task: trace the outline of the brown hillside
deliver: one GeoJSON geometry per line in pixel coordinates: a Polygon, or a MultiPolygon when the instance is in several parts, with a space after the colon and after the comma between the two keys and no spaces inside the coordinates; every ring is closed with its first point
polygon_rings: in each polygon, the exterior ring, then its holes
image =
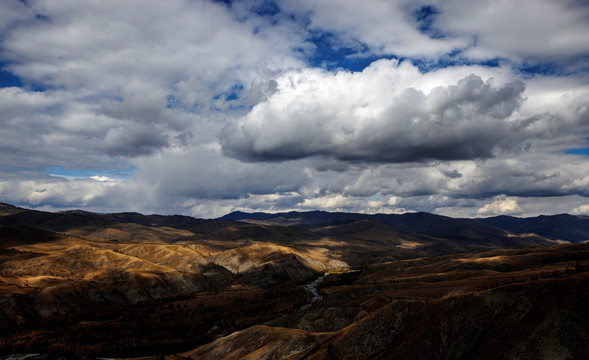
{"type": "Polygon", "coordinates": [[[50,213],[0,205],[0,356],[17,353],[37,353],[60,357],[130,357],[190,352],[168,358],[179,359],[189,356],[240,358],[325,358],[366,357],[490,358],[494,354],[523,358],[536,358],[561,353],[575,359],[586,349],[581,341],[586,340],[587,328],[579,319],[586,319],[589,244],[567,244],[545,247],[553,242],[535,235],[514,235],[488,225],[478,229],[476,223],[419,213],[409,217],[373,217],[356,219],[356,214],[335,214],[350,217],[345,221],[323,222],[334,214],[317,213],[318,219],[307,218],[305,228],[288,227],[221,220],[204,220],[181,216],[142,215],[135,213],[99,214],[77,211],[50,213]],[[400,230],[379,220],[398,221],[406,218],[424,225],[426,230],[443,229],[449,237],[400,230]],[[517,342],[505,338],[505,332],[518,334],[517,342]],[[305,286],[316,278],[318,290],[305,286]],[[453,236],[453,226],[460,227],[453,236]]]}
{"type": "Polygon", "coordinates": [[[500,359],[508,358],[521,359],[584,359],[589,349],[589,329],[584,321],[589,315],[587,300],[589,296],[589,275],[569,277],[566,281],[552,279],[505,286],[481,292],[472,292],[430,300],[395,300],[363,319],[337,332],[314,333],[267,327],[254,327],[215,341],[198,349],[182,354],[197,359],[217,359],[264,358],[261,354],[278,354],[285,359],[500,359]]]}

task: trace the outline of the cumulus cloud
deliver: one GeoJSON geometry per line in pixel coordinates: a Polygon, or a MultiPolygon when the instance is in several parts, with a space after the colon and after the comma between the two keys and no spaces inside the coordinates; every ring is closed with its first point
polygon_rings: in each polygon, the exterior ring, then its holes
{"type": "MultiPolygon", "coordinates": [[[[66,0],[59,0],[50,2],[27,1],[33,17],[25,26],[16,26],[6,36],[3,42],[5,54],[15,61],[9,68],[27,80],[56,86],[83,87],[94,89],[110,95],[123,97],[145,89],[169,88],[175,85],[180,89],[189,84],[205,83],[206,89],[215,91],[208,86],[224,77],[225,82],[219,83],[219,90],[237,80],[247,81],[248,73],[226,73],[231,68],[257,66],[266,58],[265,64],[271,68],[276,63],[293,61],[287,52],[292,43],[281,38],[283,44],[252,35],[254,24],[237,22],[222,5],[207,1],[127,1],[123,3],[116,1],[92,1],[73,4],[66,0]]],[[[180,91],[181,95],[189,95],[180,91]]]]}
{"type": "Polygon", "coordinates": [[[474,197],[483,198],[503,194],[511,196],[542,197],[550,197],[574,195],[589,196],[586,163],[586,158],[579,156],[574,156],[562,154],[531,153],[520,156],[488,160],[484,162],[473,162],[465,167],[461,167],[462,177],[457,179],[450,180],[442,191],[456,197],[474,197]]]}
{"type": "Polygon", "coordinates": [[[287,193],[298,190],[310,180],[307,173],[301,171],[297,165],[276,163],[254,166],[232,159],[223,158],[217,146],[212,145],[204,148],[193,148],[187,151],[166,151],[156,158],[150,157],[136,160],[134,164],[144,170],[133,179],[137,182],[145,185],[154,196],[164,199],[184,198],[209,199],[215,198],[224,199],[237,199],[253,195],[283,193],[287,193]]]}
{"type": "Polygon", "coordinates": [[[512,197],[499,197],[492,202],[487,204],[477,210],[477,214],[481,216],[490,216],[499,215],[514,214],[521,213],[521,209],[518,204],[517,199],[512,197]]]}
{"type": "MultiPolygon", "coordinates": [[[[1,3],[0,32],[2,67],[20,77],[25,88],[0,88],[0,103],[3,109],[0,120],[4,124],[13,124],[20,131],[5,138],[21,142],[32,138],[36,142],[34,154],[43,162],[64,163],[58,158],[71,156],[69,149],[113,157],[134,157],[152,154],[169,147],[187,145],[193,137],[192,131],[200,115],[223,111],[226,115],[233,108],[247,107],[272,92],[272,74],[284,68],[297,67],[300,63],[290,50],[304,41],[293,33],[269,32],[266,23],[255,19],[240,21],[223,5],[208,1],[92,1],[74,4],[68,0],[19,2],[10,0],[1,3]]],[[[19,159],[28,163],[37,160],[29,157],[19,159]]]]}
{"type": "Polygon", "coordinates": [[[5,0],[0,5],[0,36],[9,28],[19,21],[25,20],[32,15],[32,11],[26,6],[24,2],[17,0],[5,0]]]}
{"type": "Polygon", "coordinates": [[[134,124],[130,124],[125,127],[115,128],[109,129],[104,137],[104,140],[101,146],[104,152],[110,155],[115,156],[123,155],[124,156],[132,156],[150,154],[156,149],[162,148],[168,146],[168,141],[161,131],[155,127],[151,127],[134,124]]]}
{"type": "Polygon", "coordinates": [[[306,198],[296,206],[299,208],[306,209],[319,209],[327,211],[368,213],[372,214],[377,213],[384,213],[388,214],[397,213],[405,213],[407,209],[396,206],[398,199],[395,197],[386,198],[381,196],[368,199],[362,197],[346,196],[339,194],[332,194],[310,198],[306,198]]]}
{"type": "MultiPolygon", "coordinates": [[[[154,153],[165,147],[180,145],[185,142],[182,137],[190,139],[191,127],[182,128],[176,125],[180,120],[173,122],[152,122],[112,116],[106,112],[100,111],[101,105],[78,101],[78,93],[61,90],[54,90],[41,92],[12,87],[0,89],[0,105],[5,110],[0,115],[0,135],[3,139],[0,146],[4,153],[18,155],[0,157],[0,165],[10,168],[20,167],[24,165],[36,167],[59,166],[73,168],[107,168],[117,164],[115,157],[130,157],[154,153]]],[[[173,116],[174,110],[164,110],[160,119],[173,116]]]]}
{"type": "Polygon", "coordinates": [[[453,84],[441,84],[427,93],[415,87],[422,76],[412,64],[392,60],[375,62],[361,73],[339,72],[334,74],[318,70],[287,73],[278,80],[278,91],[266,101],[255,106],[249,114],[224,129],[220,137],[226,154],[245,160],[278,160],[320,156],[327,156],[342,160],[353,160],[383,162],[407,162],[433,159],[454,160],[492,157],[495,152],[519,150],[526,137],[524,122],[511,118],[523,101],[524,84],[517,80],[502,84],[470,74],[453,84]]]}
{"type": "Polygon", "coordinates": [[[572,214],[581,215],[589,215],[589,204],[584,204],[586,205],[582,205],[575,208],[571,211],[572,214]]]}

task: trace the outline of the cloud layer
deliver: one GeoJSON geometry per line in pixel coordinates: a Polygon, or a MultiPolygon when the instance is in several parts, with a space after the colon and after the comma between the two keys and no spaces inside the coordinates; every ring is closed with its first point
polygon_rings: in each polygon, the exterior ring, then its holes
{"type": "Polygon", "coordinates": [[[46,209],[85,208],[90,210],[177,213],[213,217],[237,209],[267,211],[323,209],[337,211],[388,212],[427,211],[456,216],[529,215],[560,212],[587,213],[589,203],[589,62],[589,7],[584,1],[507,1],[486,4],[451,1],[267,1],[257,0],[219,2],[204,0],[136,1],[8,0],[0,2],[0,201],[46,209]]]}

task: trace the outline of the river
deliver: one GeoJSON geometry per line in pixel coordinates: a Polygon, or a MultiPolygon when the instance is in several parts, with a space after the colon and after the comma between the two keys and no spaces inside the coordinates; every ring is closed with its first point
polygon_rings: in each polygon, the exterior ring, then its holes
{"type": "Polygon", "coordinates": [[[327,274],[323,274],[325,275],[320,276],[307,285],[304,285],[304,289],[312,294],[313,296],[310,303],[305,305],[300,308],[300,310],[305,310],[312,306],[314,304],[322,300],[322,296],[318,292],[317,288],[327,274]]]}

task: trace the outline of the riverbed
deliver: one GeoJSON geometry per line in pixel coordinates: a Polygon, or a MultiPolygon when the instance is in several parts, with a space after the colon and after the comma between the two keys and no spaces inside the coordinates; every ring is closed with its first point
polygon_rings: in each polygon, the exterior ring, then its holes
{"type": "Polygon", "coordinates": [[[314,304],[321,301],[323,298],[319,293],[318,289],[317,288],[327,274],[323,274],[325,275],[320,276],[314,280],[310,283],[303,286],[304,289],[309,292],[313,295],[311,302],[301,307],[300,310],[304,310],[309,308],[310,307],[314,304]]]}

